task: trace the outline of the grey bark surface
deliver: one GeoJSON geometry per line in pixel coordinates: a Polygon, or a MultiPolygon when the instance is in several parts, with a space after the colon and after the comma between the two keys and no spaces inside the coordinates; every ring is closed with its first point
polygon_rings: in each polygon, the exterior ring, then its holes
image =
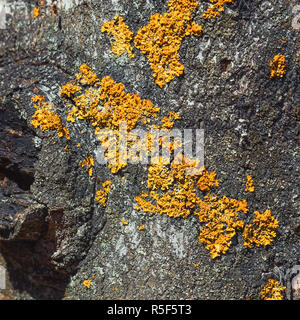
{"type": "MultiPolygon", "coordinates": [[[[49,0],[42,8],[39,18],[33,20],[31,12],[37,1],[21,1],[7,0],[6,28],[0,32],[0,262],[8,271],[7,287],[2,296],[12,299],[259,299],[259,292],[269,278],[279,279],[284,286],[288,283],[287,270],[300,263],[299,140],[299,117],[300,101],[299,78],[299,31],[292,28],[294,1],[237,0],[235,5],[227,5],[225,12],[215,19],[205,20],[200,15],[208,6],[208,1],[202,1],[194,14],[194,21],[203,27],[203,36],[184,38],[179,54],[185,69],[184,74],[161,89],[154,82],[148,60],[138,49],[134,48],[135,58],[131,59],[126,54],[116,57],[112,52],[107,35],[100,32],[102,24],[120,14],[134,33],[149,21],[150,15],[167,11],[167,2],[152,0],[57,1],[56,16],[51,13],[49,0]],[[73,79],[82,63],[89,63],[100,79],[106,75],[124,84],[127,92],[138,94],[161,108],[160,118],[175,110],[182,117],[176,123],[179,128],[205,129],[205,164],[208,169],[215,171],[220,182],[217,194],[248,201],[250,212],[270,209],[279,222],[277,237],[270,246],[246,249],[240,232],[228,252],[213,260],[204,246],[198,242],[199,224],[195,216],[180,220],[158,215],[149,216],[135,210],[135,198],[142,190],[141,182],[147,179],[147,167],[140,165],[129,165],[114,176],[106,167],[95,163],[95,180],[89,179],[86,172],[77,164],[87,156],[94,154],[97,144],[92,127],[81,121],[72,127],[70,141],[58,138],[56,132],[42,132],[33,128],[30,121],[35,110],[31,101],[35,88],[53,102],[61,115],[66,113],[59,94],[60,86],[73,79]],[[278,53],[284,54],[287,60],[287,74],[281,79],[270,79],[269,61],[278,53]],[[94,201],[98,178],[102,181],[111,180],[113,185],[105,208],[94,201]],[[256,188],[254,193],[244,194],[245,177],[248,173],[254,178],[256,188]],[[90,289],[85,288],[81,283],[88,278],[92,280],[90,289]],[[121,217],[130,223],[125,227],[121,224],[121,217]],[[137,230],[142,223],[147,227],[143,232],[137,230]],[[63,150],[67,143],[71,152],[63,150]],[[79,141],[82,148],[75,147],[79,141]]],[[[249,214],[245,219],[248,223],[252,220],[249,214]]]]}

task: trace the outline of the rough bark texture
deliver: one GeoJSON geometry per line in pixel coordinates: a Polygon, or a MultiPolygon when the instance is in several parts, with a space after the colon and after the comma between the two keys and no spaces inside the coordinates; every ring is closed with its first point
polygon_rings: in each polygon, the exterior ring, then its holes
{"type": "Polygon", "coordinates": [[[117,58],[112,52],[107,35],[100,32],[101,25],[119,13],[134,33],[149,21],[150,15],[167,11],[167,2],[155,0],[118,0],[56,1],[55,15],[50,11],[51,3],[46,1],[38,18],[33,19],[32,11],[37,1],[7,0],[6,30],[0,30],[0,201],[0,263],[8,269],[7,289],[3,291],[2,297],[12,299],[216,299],[259,299],[259,292],[269,278],[279,279],[285,286],[290,279],[285,276],[290,268],[300,263],[299,170],[299,56],[299,31],[292,28],[294,1],[237,0],[234,5],[226,5],[226,11],[215,19],[205,20],[200,15],[209,5],[208,1],[200,1],[200,7],[194,13],[194,21],[203,26],[203,37],[190,36],[184,39],[179,54],[185,69],[184,74],[161,89],[154,82],[148,60],[139,50],[134,49],[135,58],[131,59],[125,54],[117,58]],[[147,178],[147,166],[129,165],[114,176],[107,168],[96,163],[94,181],[78,164],[85,157],[94,153],[97,143],[91,127],[83,121],[72,128],[70,141],[58,138],[56,132],[42,132],[33,128],[30,121],[34,111],[31,97],[37,92],[53,102],[64,118],[64,107],[59,94],[60,86],[73,78],[80,65],[87,62],[100,78],[110,76],[117,82],[123,82],[127,91],[148,99],[161,108],[161,117],[174,110],[182,116],[177,125],[181,128],[205,128],[205,166],[216,172],[221,183],[216,192],[221,195],[248,200],[250,211],[270,209],[279,222],[277,237],[269,247],[244,248],[241,233],[235,238],[229,252],[213,260],[204,246],[198,242],[199,224],[194,216],[184,220],[157,215],[150,216],[136,211],[134,197],[141,193],[141,182],[147,178]],[[287,74],[281,79],[270,79],[269,61],[278,53],[284,54],[287,60],[287,74]],[[115,185],[109,194],[106,209],[94,201],[98,181],[109,180],[115,185]],[[252,174],[256,187],[254,193],[244,194],[245,174],[252,174]],[[93,280],[88,290],[81,283],[88,279],[93,280]],[[126,226],[121,225],[121,217],[130,223],[126,226]],[[141,232],[136,229],[143,224],[147,227],[141,232]],[[67,143],[70,151],[63,150],[67,143]],[[79,141],[82,148],[75,147],[79,141]]]}

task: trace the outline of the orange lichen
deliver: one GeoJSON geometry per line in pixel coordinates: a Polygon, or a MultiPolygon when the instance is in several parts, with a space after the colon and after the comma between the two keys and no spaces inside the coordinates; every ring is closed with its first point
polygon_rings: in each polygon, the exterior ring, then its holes
{"type": "Polygon", "coordinates": [[[87,157],[83,160],[83,161],[78,164],[83,167],[86,166],[89,168],[92,166],[94,166],[94,161],[93,157],[89,156],[87,157]]]}
{"type": "Polygon", "coordinates": [[[264,213],[260,213],[257,211],[254,212],[255,217],[253,220],[253,224],[249,224],[245,226],[243,233],[244,241],[244,246],[251,249],[253,245],[259,246],[264,245],[264,246],[268,245],[273,241],[276,236],[276,231],[279,225],[278,220],[273,217],[270,210],[266,210],[264,213]]]}
{"type": "Polygon", "coordinates": [[[224,11],[224,7],[223,7],[225,3],[230,3],[234,4],[234,0],[210,0],[210,1],[212,4],[203,14],[204,19],[214,18],[218,16],[220,13],[224,11]]]}
{"type": "Polygon", "coordinates": [[[102,25],[101,30],[101,32],[105,32],[113,36],[113,40],[111,41],[112,51],[112,52],[118,56],[122,54],[127,51],[128,54],[130,58],[131,58],[135,57],[132,51],[133,49],[130,43],[133,37],[133,33],[130,31],[123,18],[117,15],[112,19],[114,20],[106,22],[102,25]]]}
{"type": "Polygon", "coordinates": [[[96,195],[95,200],[97,201],[105,207],[106,207],[107,200],[109,191],[110,191],[112,186],[112,182],[108,180],[101,185],[103,186],[104,190],[100,190],[96,191],[96,195]]]}
{"type": "Polygon", "coordinates": [[[286,73],[286,60],[284,55],[275,55],[274,57],[269,63],[271,69],[270,72],[270,78],[278,77],[282,78],[286,73]]]}
{"type": "Polygon", "coordinates": [[[136,195],[135,200],[137,203],[136,207],[134,208],[138,211],[142,209],[145,213],[149,213],[154,214],[156,213],[157,209],[156,205],[154,205],[149,201],[145,200],[142,196],[137,196],[136,195]]]}
{"type": "Polygon", "coordinates": [[[52,105],[48,102],[44,101],[45,97],[40,95],[32,97],[32,101],[38,104],[33,106],[37,109],[35,112],[30,123],[32,124],[34,128],[39,128],[43,131],[48,130],[56,130],[60,138],[65,137],[66,139],[70,139],[69,135],[69,131],[62,123],[60,115],[56,114],[53,109],[54,109],[52,105]]]}
{"type": "Polygon", "coordinates": [[[53,16],[57,16],[57,8],[54,0],[52,0],[51,7],[50,5],[50,10],[53,16]]]}
{"type": "Polygon", "coordinates": [[[169,167],[165,166],[161,163],[151,165],[148,170],[148,176],[147,185],[150,190],[150,193],[143,192],[141,196],[134,197],[137,203],[137,209],[153,214],[157,213],[162,214],[166,214],[170,217],[179,218],[177,217],[186,218],[191,214],[191,210],[197,202],[198,198],[196,194],[195,184],[197,177],[185,175],[186,169],[192,166],[190,160],[182,156],[182,161],[179,163],[174,160],[169,167]],[[149,200],[144,199],[149,197],[149,200]]]}
{"type": "Polygon", "coordinates": [[[163,190],[169,189],[170,186],[172,186],[174,179],[173,175],[170,173],[169,169],[165,167],[162,165],[153,165],[149,167],[148,172],[148,181],[147,179],[148,188],[152,190],[159,189],[163,190]]]}
{"type": "Polygon", "coordinates": [[[91,88],[87,90],[82,94],[74,98],[75,107],[72,108],[69,112],[70,122],[73,117],[85,120],[90,120],[92,125],[100,130],[104,128],[113,130],[118,129],[121,121],[126,121],[127,127],[129,131],[135,127],[138,121],[142,121],[151,115],[155,117],[160,109],[154,107],[150,100],[141,100],[138,94],[130,94],[125,92],[123,83],[115,83],[114,80],[109,77],[105,77],[97,84],[100,88],[91,88]]]}
{"type": "Polygon", "coordinates": [[[248,192],[254,192],[254,188],[255,189],[253,184],[253,180],[251,176],[249,175],[248,174],[246,178],[246,182],[245,191],[248,192]]]}
{"type": "Polygon", "coordinates": [[[168,5],[170,11],[189,11],[197,9],[199,5],[198,2],[197,2],[193,0],[169,0],[168,5]]]}
{"type": "Polygon", "coordinates": [[[206,224],[200,229],[200,234],[198,238],[199,242],[203,243],[210,252],[212,259],[227,252],[237,231],[244,227],[244,222],[239,218],[239,213],[247,213],[249,209],[246,200],[241,200],[231,199],[225,196],[221,198],[212,194],[207,194],[203,200],[198,196],[195,187],[196,184],[201,191],[209,191],[212,186],[218,187],[218,180],[215,180],[215,172],[209,172],[204,168],[200,175],[190,176],[185,175],[185,171],[189,162],[187,158],[181,163],[171,163],[170,168],[161,164],[156,164],[149,167],[147,185],[150,192],[144,192],[139,196],[135,197],[137,204],[136,209],[153,214],[157,213],[162,214],[166,214],[170,217],[179,218],[187,218],[193,210],[194,214],[198,216],[199,222],[206,224]]]}
{"type": "MultiPolygon", "coordinates": [[[[245,246],[251,247],[251,243],[269,245],[276,235],[275,231],[278,226],[277,220],[273,218],[268,210],[263,214],[255,212],[256,219],[252,222],[257,228],[245,224],[239,215],[246,214],[249,210],[248,205],[246,200],[238,200],[226,197],[227,196],[220,197],[214,194],[206,194],[203,199],[197,194],[196,185],[202,193],[210,191],[212,187],[219,187],[219,182],[216,178],[215,172],[208,172],[206,168],[194,175],[186,175],[186,169],[191,167],[191,160],[181,156],[181,162],[176,161],[176,156],[171,164],[166,165],[161,162],[149,166],[148,171],[147,187],[149,191],[143,191],[140,196],[135,196],[136,206],[136,210],[142,210],[146,213],[155,214],[165,214],[170,217],[177,218],[187,218],[192,212],[198,216],[199,221],[202,225],[200,230],[200,234],[198,238],[199,242],[205,244],[207,249],[213,259],[227,252],[232,244],[232,240],[238,230],[242,230],[245,238],[245,246]]],[[[162,156],[158,158],[162,161],[162,156]]]]}
{"type": "Polygon", "coordinates": [[[151,100],[142,100],[138,94],[125,93],[125,86],[121,83],[115,83],[113,79],[109,77],[104,77],[98,82],[94,82],[98,80],[96,74],[86,65],[80,66],[81,74],[76,76],[75,85],[78,86],[84,79],[84,83],[92,82],[95,86],[88,88],[82,94],[75,96],[69,95],[74,104],[70,105],[66,121],[73,122],[77,119],[82,120],[88,120],[95,129],[95,133],[99,139],[106,138],[100,143],[107,148],[105,155],[109,163],[108,167],[114,174],[127,165],[119,161],[119,126],[121,122],[126,122],[126,130],[129,132],[134,129],[138,122],[143,123],[148,123],[150,116],[155,118],[160,109],[153,106],[151,100]],[[111,130],[113,135],[106,134],[105,137],[101,136],[103,133],[102,129],[111,130]]]}
{"type": "Polygon", "coordinates": [[[93,157],[89,156],[87,157],[81,162],[78,164],[82,167],[85,167],[85,165],[88,169],[88,173],[91,179],[93,179],[93,171],[92,167],[94,166],[94,161],[93,157]]]}
{"type": "Polygon", "coordinates": [[[121,221],[123,225],[128,225],[128,222],[126,221],[122,218],[121,217],[121,221]]]}
{"type": "Polygon", "coordinates": [[[40,107],[42,105],[42,101],[44,101],[46,99],[45,96],[40,95],[36,95],[31,98],[31,99],[34,103],[38,103],[40,107]]]}
{"type": "MultiPolygon", "coordinates": [[[[278,221],[270,215],[270,209],[262,214],[256,211],[253,225],[244,226],[244,222],[240,219],[239,213],[247,213],[249,209],[246,200],[237,200],[206,193],[212,188],[220,186],[214,171],[209,172],[204,168],[199,172],[199,160],[190,159],[174,152],[182,145],[179,141],[174,141],[170,144],[170,150],[172,162],[165,161],[167,157],[155,155],[152,160],[158,160],[149,167],[147,183],[148,191],[143,191],[140,196],[135,197],[137,204],[136,209],[153,214],[165,214],[170,217],[179,218],[186,218],[192,213],[198,216],[199,222],[205,224],[200,228],[199,242],[204,243],[210,252],[213,259],[227,252],[238,229],[242,229],[245,240],[244,246],[251,248],[253,244],[258,245],[269,245],[275,237],[278,226],[278,221]],[[192,169],[193,175],[187,175],[186,170],[192,169]]],[[[64,99],[67,104],[67,121],[72,122],[79,120],[88,121],[94,128],[96,136],[103,133],[102,129],[107,129],[111,133],[105,135],[105,139],[100,143],[104,146],[111,146],[115,143],[115,148],[119,150],[120,130],[120,124],[126,123],[126,131],[127,137],[134,136],[131,131],[139,124],[149,124],[151,118],[156,118],[160,109],[153,106],[152,102],[148,100],[142,100],[138,94],[126,93],[123,83],[116,83],[109,77],[104,77],[100,82],[95,73],[87,64],[80,66],[80,72],[74,81],[63,86],[60,93],[70,99],[64,99]],[[80,85],[90,85],[84,91],[80,85]]],[[[50,109],[51,105],[44,101],[45,97],[38,95],[32,98],[37,110],[31,123],[36,127],[40,126],[43,131],[47,129],[56,129],[60,136],[68,136],[68,130],[62,126],[61,118],[50,109]]],[[[170,112],[168,116],[164,117],[160,124],[150,125],[151,129],[162,129],[167,132],[173,129],[174,121],[181,117],[174,112],[170,112]]],[[[116,160],[108,165],[113,174],[128,164],[118,163],[119,152],[114,153],[112,148],[108,148],[105,154],[109,160],[116,160]]],[[[102,184],[103,189],[96,192],[95,200],[105,207],[107,202],[108,194],[112,186],[112,182],[107,180],[102,184]]],[[[174,0],[168,4],[174,8],[170,12],[178,12],[177,6],[182,6],[181,14],[190,15],[190,11],[186,9],[185,5],[190,8],[192,1],[174,0]]],[[[79,163],[83,167],[87,167],[89,175],[93,178],[94,159],[89,156],[79,163]]],[[[150,152],[154,151],[151,144],[152,137],[156,139],[156,133],[149,132],[141,149],[150,152]]],[[[164,149],[168,137],[158,137],[158,145],[164,149]]],[[[129,141],[129,147],[136,146],[136,141],[129,141]]],[[[127,154],[125,160],[139,156],[127,154]]],[[[143,230],[145,226],[141,225],[137,230],[143,230]]],[[[129,224],[122,218],[122,224],[129,224]]],[[[81,130],[81,135],[86,131],[81,130]]]]}
{"type": "Polygon", "coordinates": [[[170,159],[169,155],[173,154],[175,150],[181,149],[182,145],[182,139],[181,135],[177,136],[174,134],[173,136],[171,129],[173,128],[175,120],[180,119],[179,115],[173,112],[169,112],[169,116],[164,117],[161,121],[161,124],[151,126],[151,130],[147,132],[147,140],[142,147],[143,150],[151,154],[152,164],[170,164],[170,159]],[[159,156],[159,148],[162,152],[163,155],[159,156]],[[156,131],[160,129],[162,131],[156,131]]]}
{"type": "Polygon", "coordinates": [[[283,296],[282,292],[287,288],[282,286],[281,286],[277,280],[272,279],[268,279],[268,282],[263,288],[260,292],[260,295],[261,299],[266,300],[283,300],[283,296]]]}
{"type": "Polygon", "coordinates": [[[160,128],[163,129],[172,129],[174,125],[174,121],[180,119],[180,117],[177,113],[173,112],[169,112],[169,115],[165,117],[161,120],[162,124],[160,128]]]}
{"type": "Polygon", "coordinates": [[[215,179],[216,173],[213,171],[209,173],[208,172],[206,169],[204,169],[197,183],[198,188],[202,191],[208,191],[213,187],[218,187],[219,185],[219,180],[217,180],[215,179]]]}
{"type": "Polygon", "coordinates": [[[138,228],[139,232],[140,231],[145,229],[145,225],[144,224],[140,226],[138,228]]]}
{"type": "Polygon", "coordinates": [[[40,8],[36,7],[35,6],[32,12],[34,20],[35,19],[39,16],[40,10],[40,8]]]}
{"type": "Polygon", "coordinates": [[[21,131],[17,131],[13,129],[8,129],[8,132],[13,135],[21,137],[19,136],[23,136],[23,132],[21,131]]]}
{"type": "Polygon", "coordinates": [[[210,250],[211,257],[215,258],[227,252],[232,243],[232,239],[235,235],[237,230],[243,228],[244,222],[239,217],[237,212],[242,211],[247,212],[247,205],[245,205],[245,201],[239,201],[234,199],[230,199],[224,196],[220,199],[217,196],[207,195],[204,201],[200,201],[199,205],[200,207],[200,211],[194,213],[199,216],[199,221],[206,223],[205,226],[200,229],[200,234],[198,238],[200,243],[206,244],[206,249],[210,250]]]}
{"type": "Polygon", "coordinates": [[[78,74],[76,74],[76,80],[78,80],[81,84],[85,85],[89,85],[93,84],[99,80],[96,74],[87,64],[84,64],[80,66],[80,73],[78,74]]]}
{"type": "Polygon", "coordinates": [[[84,280],[82,283],[85,288],[89,289],[91,285],[91,280],[84,280]]]}
{"type": "Polygon", "coordinates": [[[180,63],[180,59],[178,53],[182,42],[185,37],[192,34],[198,36],[202,35],[202,27],[195,24],[192,20],[191,11],[195,10],[199,5],[198,3],[192,0],[172,0],[168,2],[169,7],[169,11],[162,15],[158,13],[151,16],[149,24],[139,29],[135,37],[134,42],[135,46],[143,53],[145,54],[150,62],[150,68],[154,71],[153,76],[157,85],[162,87],[176,77],[181,75],[184,70],[184,66],[180,63]]]}
{"type": "MultiPolygon", "coordinates": [[[[142,122],[151,116],[155,118],[160,109],[153,106],[152,102],[149,100],[142,100],[138,94],[130,94],[125,92],[123,83],[115,83],[110,77],[106,77],[101,80],[99,94],[100,92],[100,98],[104,105],[104,115],[109,118],[103,122],[106,122],[106,126],[112,129],[119,129],[119,125],[121,121],[126,121],[127,126],[127,130],[130,131],[134,128],[139,121],[142,122]]],[[[94,119],[100,121],[99,125],[101,125],[103,121],[103,116],[98,119],[94,119]]]]}
{"type": "Polygon", "coordinates": [[[81,87],[75,84],[73,84],[69,82],[69,83],[66,84],[62,86],[61,91],[60,89],[60,94],[63,95],[65,95],[70,98],[73,95],[77,92],[79,92],[81,91],[81,87]]]}

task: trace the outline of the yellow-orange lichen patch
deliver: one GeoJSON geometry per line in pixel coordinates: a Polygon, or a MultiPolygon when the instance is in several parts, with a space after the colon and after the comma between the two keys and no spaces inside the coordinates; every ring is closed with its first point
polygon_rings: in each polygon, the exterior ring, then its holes
{"type": "Polygon", "coordinates": [[[274,57],[269,63],[271,69],[270,72],[270,78],[278,77],[282,78],[286,73],[286,61],[285,56],[280,54],[281,55],[275,55],[274,57]]]}
{"type": "Polygon", "coordinates": [[[101,32],[105,32],[109,35],[112,35],[113,39],[111,40],[112,52],[118,56],[122,54],[127,51],[128,54],[130,58],[134,58],[134,55],[132,51],[133,49],[130,43],[133,37],[133,34],[125,23],[123,18],[117,15],[112,20],[104,23],[101,28],[101,32]]]}
{"type": "Polygon", "coordinates": [[[173,161],[170,167],[159,164],[154,164],[149,167],[147,185],[150,190],[150,193],[142,193],[142,195],[135,198],[137,205],[137,210],[141,209],[145,212],[153,213],[165,214],[170,217],[179,218],[177,217],[186,218],[191,214],[191,210],[197,202],[197,199],[195,185],[196,177],[189,176],[185,175],[185,170],[190,167],[189,161],[183,157],[181,164],[173,161]]]}
{"type": "MultiPolygon", "coordinates": [[[[238,200],[226,197],[227,196],[220,197],[214,194],[206,194],[202,200],[199,191],[203,192],[209,192],[211,188],[220,186],[214,171],[208,172],[206,168],[197,169],[193,175],[187,175],[186,170],[192,167],[199,168],[199,161],[191,160],[179,154],[173,157],[172,163],[165,163],[162,156],[156,156],[158,161],[148,167],[147,191],[143,191],[140,196],[135,197],[136,205],[136,210],[142,210],[146,213],[155,214],[165,214],[170,217],[177,218],[186,218],[192,213],[198,216],[199,222],[204,225],[200,228],[199,242],[205,244],[207,249],[213,259],[227,252],[232,244],[232,240],[238,230],[244,231],[244,234],[251,234],[244,243],[261,243],[266,244],[270,242],[272,237],[277,235],[271,232],[276,226],[276,222],[269,216],[267,211],[261,215],[257,212],[254,222],[258,227],[254,229],[250,226],[246,226],[240,215],[249,212],[247,200],[238,200]],[[196,190],[196,186],[200,189],[196,190]]],[[[166,117],[162,120],[163,125],[156,126],[160,129],[165,123],[168,129],[172,129],[173,125],[166,117]]]]}
{"type": "Polygon", "coordinates": [[[255,190],[252,177],[249,175],[247,175],[246,178],[246,182],[245,191],[248,192],[254,192],[254,188],[255,190]]]}
{"type": "Polygon", "coordinates": [[[141,52],[145,54],[150,62],[150,66],[153,71],[153,76],[157,85],[162,87],[176,77],[181,75],[184,70],[184,66],[180,63],[180,59],[178,54],[182,41],[186,36],[193,35],[200,36],[202,33],[202,27],[195,24],[192,20],[191,12],[197,8],[199,4],[197,2],[190,0],[173,0],[169,2],[169,11],[162,15],[158,13],[151,16],[149,24],[139,29],[134,39],[134,44],[141,52]]]}
{"type": "Polygon", "coordinates": [[[48,130],[56,130],[60,138],[65,137],[66,139],[70,139],[69,135],[69,131],[62,123],[60,115],[56,114],[52,105],[48,101],[44,101],[45,97],[40,95],[32,97],[32,101],[38,104],[33,106],[37,109],[35,112],[30,123],[32,124],[34,128],[39,128],[43,131],[48,130]]]}
{"type": "Polygon", "coordinates": [[[76,80],[78,80],[81,84],[86,85],[90,85],[94,84],[99,80],[96,74],[87,64],[84,64],[80,66],[80,73],[76,74],[76,80]]]}
{"type": "Polygon", "coordinates": [[[75,84],[69,82],[67,83],[61,87],[60,94],[69,97],[69,98],[77,92],[79,92],[81,91],[81,87],[75,84]]]}
{"type": "Polygon", "coordinates": [[[169,0],[168,5],[170,11],[178,11],[189,12],[189,11],[197,9],[199,5],[198,2],[197,2],[193,0],[169,0]]]}
{"type": "Polygon", "coordinates": [[[276,231],[279,225],[278,220],[274,218],[271,214],[271,210],[267,210],[263,213],[256,211],[254,213],[255,217],[253,220],[253,224],[249,224],[245,226],[243,233],[244,241],[244,246],[251,249],[253,245],[259,246],[264,245],[264,246],[268,245],[273,241],[276,236],[276,231]]]}
{"type": "Polygon", "coordinates": [[[149,201],[140,196],[136,196],[135,199],[135,200],[137,203],[136,207],[134,208],[138,211],[143,210],[143,212],[148,213],[155,214],[156,212],[156,205],[153,204],[149,201]]]}
{"type": "Polygon", "coordinates": [[[142,100],[138,94],[134,94],[126,93],[124,89],[124,85],[121,83],[115,83],[110,77],[106,77],[101,80],[100,85],[100,98],[104,104],[104,108],[106,112],[110,112],[108,120],[105,121],[108,127],[113,129],[118,128],[121,121],[126,121],[127,126],[127,130],[130,131],[134,128],[139,121],[143,123],[144,119],[148,119],[150,116],[155,118],[160,110],[160,108],[154,107],[150,100],[142,100]]]}
{"type": "Polygon", "coordinates": [[[174,179],[173,175],[172,175],[167,167],[165,167],[161,164],[157,164],[149,167],[148,172],[148,177],[147,184],[149,189],[153,190],[160,189],[164,191],[168,189],[172,186],[174,179]]]}
{"type": "Polygon", "coordinates": [[[145,225],[144,224],[138,227],[138,231],[144,230],[145,229],[145,225]]]}
{"type": "Polygon", "coordinates": [[[83,167],[86,166],[89,168],[92,166],[94,166],[94,161],[93,157],[89,156],[87,157],[83,160],[83,161],[78,164],[83,167]]]}
{"type": "Polygon", "coordinates": [[[261,299],[266,300],[283,300],[283,296],[282,292],[287,288],[282,286],[281,286],[277,280],[272,279],[268,279],[268,282],[263,288],[260,292],[260,295],[261,299]]]}
{"type": "Polygon", "coordinates": [[[183,157],[179,163],[175,159],[170,165],[158,164],[154,164],[149,167],[148,174],[147,185],[149,192],[143,191],[141,195],[134,198],[137,204],[136,209],[142,210],[146,213],[157,214],[165,214],[170,217],[177,218],[187,218],[192,212],[198,216],[199,222],[205,224],[200,228],[199,242],[206,245],[206,249],[210,251],[211,257],[215,258],[228,251],[232,243],[232,238],[236,235],[237,231],[243,229],[244,223],[239,214],[249,212],[248,205],[246,200],[238,200],[229,198],[225,196],[220,198],[216,195],[212,194],[206,194],[203,199],[198,196],[196,188],[197,185],[202,192],[207,192],[213,187],[217,187],[219,184],[215,177],[215,173],[209,172],[204,168],[199,174],[190,176],[186,174],[186,169],[190,168],[192,161],[183,157]]]}
{"type": "Polygon", "coordinates": [[[94,158],[90,156],[87,157],[81,162],[79,164],[81,167],[85,167],[85,165],[88,169],[88,173],[91,179],[93,179],[93,171],[92,167],[94,166],[94,158]]]}
{"type": "Polygon", "coordinates": [[[128,222],[123,219],[125,218],[121,218],[121,221],[123,225],[128,225],[128,222]]]}
{"type": "Polygon", "coordinates": [[[161,121],[162,123],[163,124],[159,127],[162,129],[172,129],[174,125],[174,121],[180,119],[180,117],[177,113],[173,112],[169,112],[169,115],[164,117],[161,121]]]}
{"type": "Polygon", "coordinates": [[[200,177],[197,183],[198,188],[202,191],[208,191],[213,187],[218,187],[219,185],[219,180],[217,180],[215,179],[216,173],[213,171],[209,173],[205,168],[204,168],[200,177]]]}
{"type": "Polygon", "coordinates": [[[106,207],[107,200],[109,191],[110,191],[112,186],[112,182],[108,180],[102,184],[103,188],[103,190],[98,190],[96,193],[96,195],[95,200],[97,201],[105,207],[106,207]]]}
{"type": "MultiPolygon", "coordinates": [[[[127,158],[120,162],[119,151],[119,146],[120,134],[119,127],[121,123],[126,124],[126,133],[132,131],[136,126],[138,122],[144,124],[149,122],[151,117],[155,118],[160,110],[160,108],[155,107],[150,100],[144,100],[137,94],[132,94],[125,92],[125,86],[121,83],[115,83],[113,79],[108,76],[103,78],[99,82],[96,75],[89,66],[85,65],[80,67],[81,74],[76,75],[75,86],[82,84],[82,80],[85,84],[89,83],[95,85],[89,87],[80,94],[75,96],[70,93],[70,98],[73,103],[69,103],[69,107],[67,113],[67,121],[74,122],[78,119],[89,121],[95,129],[95,133],[103,146],[106,148],[105,156],[108,161],[108,166],[113,174],[126,166],[126,162],[127,158]]],[[[66,90],[69,94],[69,87],[67,86],[66,90]]],[[[129,142],[129,146],[134,144],[129,142]]],[[[80,89],[76,87],[76,91],[80,89]]]]}
{"type": "MultiPolygon", "coordinates": [[[[204,224],[200,230],[199,241],[205,244],[213,259],[227,252],[238,229],[244,229],[245,247],[262,244],[266,245],[271,243],[276,235],[278,224],[277,220],[273,218],[267,210],[263,215],[256,211],[253,225],[244,226],[244,222],[240,219],[239,213],[247,213],[249,209],[246,200],[237,200],[206,193],[212,188],[219,185],[215,172],[208,172],[204,167],[202,171],[199,170],[199,160],[189,159],[176,152],[182,144],[175,142],[170,150],[172,162],[165,162],[166,156],[155,156],[159,161],[152,164],[149,168],[147,183],[148,190],[135,198],[137,204],[136,209],[153,214],[157,213],[176,218],[186,218],[192,213],[198,216],[199,222],[204,224]],[[191,175],[185,173],[187,169],[195,173],[191,175]]],[[[67,104],[67,120],[73,123],[76,119],[89,122],[94,128],[97,135],[108,129],[109,133],[105,137],[101,144],[111,146],[115,143],[115,148],[119,151],[120,137],[120,124],[125,123],[126,137],[131,136],[138,123],[143,125],[150,124],[151,128],[162,129],[168,132],[173,129],[174,121],[180,118],[178,114],[171,112],[158,124],[154,125],[149,122],[156,117],[160,109],[153,106],[152,102],[148,100],[142,100],[138,94],[126,93],[123,83],[116,83],[109,77],[105,77],[99,80],[93,70],[87,64],[80,66],[80,74],[76,75],[75,81],[62,87],[61,94],[69,98],[64,100],[67,104]],[[80,85],[88,86],[84,90],[80,85]]],[[[34,125],[39,126],[44,130],[49,129],[55,129],[62,135],[69,133],[57,127],[62,126],[60,116],[55,114],[43,96],[37,95],[32,98],[38,110],[45,109],[51,113],[34,114],[34,125]],[[54,117],[54,125],[43,122],[44,118],[54,117]]],[[[108,194],[112,186],[112,181],[106,181],[102,184],[103,189],[96,192],[95,200],[106,207],[108,194]]],[[[83,167],[87,167],[89,175],[93,178],[94,159],[88,156],[79,164],[83,167]]],[[[115,162],[108,165],[113,174],[128,164],[115,162]]],[[[153,138],[152,131],[146,137],[143,148],[148,151],[153,151],[149,141],[153,138]]],[[[119,152],[114,153],[112,147],[105,152],[109,159],[118,160],[119,152]]],[[[164,148],[165,136],[158,139],[158,145],[164,148]]],[[[129,141],[130,146],[136,146],[136,141],[129,141]]],[[[187,2],[174,0],[173,4],[187,2]]],[[[183,9],[184,14],[190,14],[183,9]]],[[[81,130],[81,134],[88,131],[81,130]]],[[[142,226],[137,229],[142,231],[142,226]]]]}
{"type": "Polygon", "coordinates": [[[70,120],[76,118],[84,120],[89,120],[93,126],[99,129],[107,129],[118,130],[121,121],[126,122],[127,128],[128,131],[132,130],[140,120],[142,122],[150,116],[156,117],[156,115],[161,109],[154,107],[150,100],[142,100],[138,94],[134,94],[126,93],[124,85],[121,83],[115,83],[113,79],[109,77],[104,77],[101,81],[97,83],[98,88],[89,88],[82,94],[73,99],[75,105],[68,113],[70,120]]]}
{"type": "Polygon", "coordinates": [[[210,0],[210,1],[212,4],[203,14],[204,19],[214,18],[218,16],[220,13],[224,11],[224,4],[229,3],[230,3],[234,4],[234,0],[210,0]]]}
{"type": "Polygon", "coordinates": [[[89,289],[91,285],[91,280],[84,280],[82,283],[85,288],[89,289]]]}
{"type": "Polygon", "coordinates": [[[40,8],[36,7],[35,6],[32,12],[34,20],[35,19],[39,16],[40,12],[40,8]]]}
{"type": "Polygon", "coordinates": [[[45,96],[40,95],[36,95],[31,98],[31,99],[34,103],[38,103],[39,106],[41,106],[43,101],[46,99],[45,96]]]}
{"type": "Polygon", "coordinates": [[[207,249],[209,250],[212,258],[215,258],[227,252],[231,245],[232,239],[235,235],[237,230],[243,228],[244,222],[239,217],[237,212],[242,211],[247,212],[247,206],[244,201],[240,201],[223,196],[220,200],[216,195],[207,195],[204,201],[199,201],[200,210],[194,213],[199,216],[199,221],[205,223],[205,226],[201,227],[200,234],[198,238],[199,242],[205,244],[207,249]]]}

